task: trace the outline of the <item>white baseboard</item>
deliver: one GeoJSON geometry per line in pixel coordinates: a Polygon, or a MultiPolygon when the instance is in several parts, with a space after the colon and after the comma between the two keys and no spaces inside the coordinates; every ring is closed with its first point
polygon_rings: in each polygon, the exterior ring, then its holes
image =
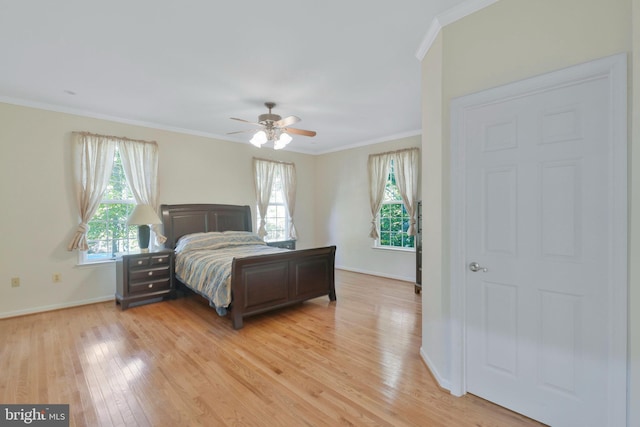
{"type": "Polygon", "coordinates": [[[409,282],[415,284],[415,277],[398,276],[377,272],[366,270],[359,269],[336,265],[335,268],[338,269],[353,272],[381,277],[392,279],[396,280],[409,282]]]}
{"type": "Polygon", "coordinates": [[[422,347],[420,349],[420,355],[429,370],[434,377],[440,387],[445,389],[451,391],[451,385],[449,381],[443,378],[435,367],[422,347]]]}
{"type": "Polygon", "coordinates": [[[31,308],[23,310],[12,311],[10,312],[0,313],[0,319],[20,316],[56,310],[97,303],[109,301],[115,301],[115,297],[112,295],[71,302],[31,308]]]}

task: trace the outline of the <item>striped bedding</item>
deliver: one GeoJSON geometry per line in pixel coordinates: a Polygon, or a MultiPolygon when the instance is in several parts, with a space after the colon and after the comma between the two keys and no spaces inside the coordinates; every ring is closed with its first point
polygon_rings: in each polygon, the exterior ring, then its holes
{"type": "Polygon", "coordinates": [[[197,233],[184,236],[180,239],[176,247],[176,256],[175,273],[177,278],[188,287],[208,300],[210,305],[215,308],[218,314],[225,316],[232,299],[230,281],[232,261],[235,258],[287,251],[284,249],[267,246],[261,238],[254,233],[237,231],[222,232],[197,233]]]}

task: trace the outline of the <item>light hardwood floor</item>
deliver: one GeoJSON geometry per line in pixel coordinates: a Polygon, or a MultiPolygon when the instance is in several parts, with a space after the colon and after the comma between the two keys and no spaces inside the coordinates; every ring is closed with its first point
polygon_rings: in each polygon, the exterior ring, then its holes
{"type": "Polygon", "coordinates": [[[421,300],[410,283],[337,270],[337,302],[331,303],[326,296],[273,313],[245,319],[245,328],[234,332],[229,319],[220,317],[199,297],[194,296],[131,308],[123,312],[112,302],[0,320],[0,403],[69,403],[72,426],[369,426],[536,426],[541,425],[469,394],[459,399],[439,388],[420,357],[421,333],[421,300]]]}

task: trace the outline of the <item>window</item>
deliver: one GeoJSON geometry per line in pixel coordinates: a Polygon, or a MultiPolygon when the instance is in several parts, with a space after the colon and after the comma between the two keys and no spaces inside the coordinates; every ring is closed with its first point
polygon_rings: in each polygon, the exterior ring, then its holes
{"type": "MultiPolygon", "coordinates": [[[[88,132],[72,132],[74,166],[74,176],[78,205],[79,223],[74,234],[67,247],[69,251],[78,250],[80,264],[110,259],[124,252],[140,250],[137,244],[137,229],[125,224],[135,204],[157,206],[158,192],[157,180],[158,160],[158,150],[157,143],[153,141],[132,140],[127,138],[93,134],[88,132]]],[[[156,230],[155,223],[152,227],[157,242],[162,243],[167,239],[156,230]]]]}
{"type": "Polygon", "coordinates": [[[95,262],[114,258],[119,254],[138,250],[137,226],[127,226],[127,219],[137,203],[126,179],[119,149],[116,146],[113,167],[109,183],[102,197],[102,201],[96,212],[88,224],[87,241],[89,248],[87,252],[80,252],[85,258],[80,262],[95,262]]]}
{"type": "Polygon", "coordinates": [[[253,158],[254,182],[256,192],[257,210],[257,234],[267,241],[297,240],[297,234],[293,219],[294,215],[296,188],[296,172],[294,163],[276,162],[264,159],[253,158]]]}
{"type": "Polygon", "coordinates": [[[403,248],[407,249],[414,248],[414,236],[409,236],[408,231],[410,223],[410,216],[405,207],[397,185],[394,170],[394,160],[389,160],[389,172],[385,187],[383,200],[379,214],[378,235],[377,246],[387,248],[403,248]]]}
{"type": "MultiPolygon", "coordinates": [[[[282,176],[279,170],[274,171],[272,188],[267,211],[265,218],[266,223],[265,227],[267,234],[264,241],[277,241],[288,240],[287,233],[289,225],[286,202],[285,202],[283,182],[282,176]]],[[[257,228],[259,228],[261,219],[258,213],[257,224],[257,228]]],[[[259,212],[259,208],[255,211],[259,212]]]]}

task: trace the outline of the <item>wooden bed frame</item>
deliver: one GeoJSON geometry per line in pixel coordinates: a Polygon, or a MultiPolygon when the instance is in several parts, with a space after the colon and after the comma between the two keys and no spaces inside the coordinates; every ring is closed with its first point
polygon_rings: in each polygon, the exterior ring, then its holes
{"type": "MultiPolygon", "coordinates": [[[[231,282],[232,301],[230,312],[234,329],[242,329],[244,317],[269,311],[328,294],[330,301],[336,301],[335,284],[335,246],[324,247],[247,257],[233,260],[231,282]]],[[[162,205],[161,210],[167,249],[174,249],[179,238],[190,233],[236,230],[243,231],[253,231],[250,206],[211,204],[182,204],[180,205],[162,205]]]]}

